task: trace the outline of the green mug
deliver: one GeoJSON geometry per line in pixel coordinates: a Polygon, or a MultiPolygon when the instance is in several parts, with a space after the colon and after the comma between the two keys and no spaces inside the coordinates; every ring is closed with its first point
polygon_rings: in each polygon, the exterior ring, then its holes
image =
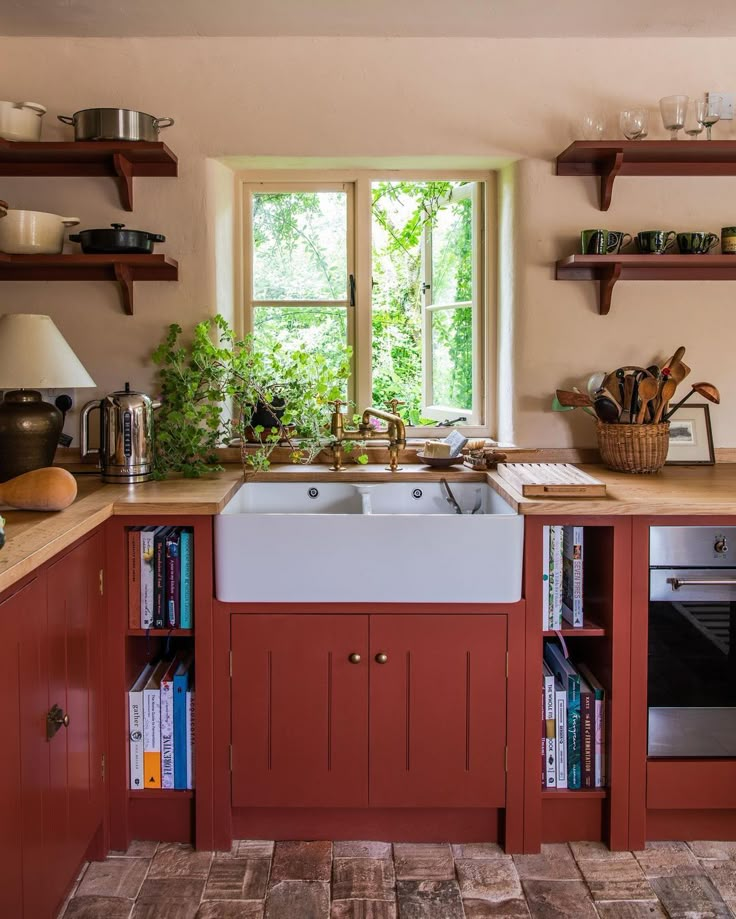
{"type": "Polygon", "coordinates": [[[719,241],[719,237],[715,234],[703,231],[679,233],[677,233],[677,241],[680,253],[685,254],[707,254],[719,241]]]}
{"type": "Polygon", "coordinates": [[[590,229],[581,231],[581,253],[588,255],[600,255],[616,253],[625,245],[632,240],[631,234],[603,229],[590,229]]]}
{"type": "Polygon", "coordinates": [[[674,243],[676,235],[676,231],[652,230],[637,232],[637,244],[640,252],[648,254],[663,254],[671,248],[674,243]]]}

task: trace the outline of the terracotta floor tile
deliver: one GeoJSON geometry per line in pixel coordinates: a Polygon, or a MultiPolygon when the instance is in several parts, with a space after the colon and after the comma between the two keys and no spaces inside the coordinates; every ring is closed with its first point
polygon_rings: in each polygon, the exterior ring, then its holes
{"type": "Polygon", "coordinates": [[[384,859],[392,859],[392,845],[390,842],[368,841],[337,841],[333,843],[333,857],[362,857],[384,859]]]}
{"type": "Polygon", "coordinates": [[[274,842],[265,840],[238,840],[233,843],[233,853],[238,857],[265,858],[272,858],[274,847],[274,842]]]}
{"type": "Polygon", "coordinates": [[[159,842],[153,841],[133,840],[128,849],[124,852],[117,850],[111,850],[108,857],[131,857],[152,858],[155,854],[159,842]]]}
{"type": "Polygon", "coordinates": [[[536,880],[530,879],[522,882],[532,919],[569,919],[573,916],[577,919],[597,919],[596,910],[583,882],[572,880],[536,880]]]}
{"type": "Polygon", "coordinates": [[[455,874],[452,853],[448,844],[408,844],[402,843],[394,845],[394,860],[397,879],[408,880],[454,880],[455,874]]]}
{"type": "Polygon", "coordinates": [[[271,876],[272,883],[285,880],[306,880],[329,881],[331,877],[332,847],[331,842],[315,841],[310,842],[298,841],[284,841],[275,843],[271,876]]]}
{"type": "Polygon", "coordinates": [[[137,902],[130,919],[195,919],[198,908],[198,902],[175,900],[167,903],[149,902],[137,902]]]}
{"type": "Polygon", "coordinates": [[[283,880],[275,884],[269,889],[266,904],[265,915],[266,919],[315,919],[329,919],[330,907],[330,899],[329,884],[323,881],[297,880],[283,880]]]}
{"type": "Polygon", "coordinates": [[[178,900],[191,901],[198,904],[201,899],[206,881],[202,878],[187,878],[183,877],[169,878],[153,878],[149,876],[144,882],[138,897],[138,901],[145,902],[165,903],[169,900],[178,900]]]}
{"type": "Polygon", "coordinates": [[[564,844],[547,844],[542,846],[540,854],[524,855],[514,855],[513,859],[520,878],[534,880],[580,880],[580,874],[568,846],[564,844]]]}
{"type": "Polygon", "coordinates": [[[397,896],[400,919],[465,919],[458,885],[455,881],[415,880],[397,881],[397,896]]]}
{"type": "Polygon", "coordinates": [[[332,900],[395,900],[395,879],[393,862],[388,859],[354,858],[335,858],[333,862],[332,883],[332,900]]]}
{"type": "Polygon", "coordinates": [[[160,843],[152,861],[149,873],[150,878],[180,877],[185,878],[206,878],[209,872],[212,856],[212,852],[196,851],[190,846],[177,843],[160,843]]]}
{"type": "Polygon", "coordinates": [[[195,919],[263,919],[264,911],[264,900],[220,900],[218,901],[207,901],[202,903],[197,911],[195,919]]]}
{"type": "Polygon", "coordinates": [[[627,860],[580,859],[577,863],[590,890],[594,900],[656,900],[657,896],[636,860],[632,858],[627,860]]]}
{"type": "Polygon", "coordinates": [[[651,884],[671,919],[693,919],[700,915],[705,919],[731,919],[730,911],[708,876],[686,875],[651,878],[651,884]]]}
{"type": "Polygon", "coordinates": [[[574,857],[578,861],[582,859],[589,860],[593,859],[612,860],[632,860],[634,857],[630,851],[612,851],[602,842],[585,841],[569,842],[570,848],[574,857]]]}
{"type": "Polygon", "coordinates": [[[658,901],[614,901],[612,902],[597,902],[596,906],[600,919],[667,919],[667,915],[658,901]]]}
{"type": "Polygon", "coordinates": [[[452,844],[451,848],[453,855],[456,859],[461,858],[480,858],[484,859],[506,856],[501,846],[495,843],[465,843],[463,844],[452,844]]]}
{"type": "Polygon", "coordinates": [[[708,876],[724,900],[736,900],[736,861],[728,859],[726,860],[705,860],[701,859],[701,864],[706,871],[708,876]]]}
{"type": "Polygon", "coordinates": [[[226,856],[213,859],[203,895],[203,900],[259,900],[265,897],[269,878],[270,860],[262,858],[255,859],[231,857],[226,856]]]}
{"type": "Polygon", "coordinates": [[[633,852],[647,877],[664,877],[688,874],[704,874],[704,869],[685,842],[653,842],[648,844],[644,850],[633,852]]]}
{"type": "Polygon", "coordinates": [[[489,900],[464,899],[462,901],[466,919],[529,919],[530,913],[526,901],[523,897],[518,899],[493,901],[489,900]]]}
{"type": "Polygon", "coordinates": [[[497,901],[523,898],[519,877],[511,857],[506,856],[502,858],[479,859],[475,858],[463,859],[455,859],[455,863],[461,895],[464,899],[473,899],[497,901]]]}
{"type": "Polygon", "coordinates": [[[395,902],[383,900],[350,899],[346,900],[336,900],[332,903],[330,919],[397,919],[397,908],[395,902]]]}
{"type": "Polygon", "coordinates": [[[94,862],[90,863],[77,888],[76,895],[81,896],[98,896],[121,897],[131,899],[136,898],[151,863],[149,859],[136,858],[111,857],[102,862],[94,862]]]}
{"type": "Polygon", "coordinates": [[[70,900],[63,915],[64,919],[129,919],[133,906],[133,902],[129,900],[109,897],[87,896],[80,896],[70,900]]]}
{"type": "Polygon", "coordinates": [[[687,843],[693,853],[697,858],[716,859],[722,860],[731,859],[736,859],[736,841],[691,841],[687,843]]]}

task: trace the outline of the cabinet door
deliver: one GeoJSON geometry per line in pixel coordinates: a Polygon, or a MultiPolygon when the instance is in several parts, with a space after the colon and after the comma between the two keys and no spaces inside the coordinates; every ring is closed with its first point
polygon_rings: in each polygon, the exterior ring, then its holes
{"type": "Polygon", "coordinates": [[[506,616],[448,614],[438,615],[371,616],[370,763],[370,802],[372,806],[473,807],[499,807],[505,804],[506,693],[506,616]],[[386,663],[378,663],[376,655],[386,655],[386,663]]]}
{"type": "Polygon", "coordinates": [[[102,566],[102,535],[97,533],[48,568],[48,610],[47,614],[49,670],[48,706],[58,705],[69,717],[69,728],[61,728],[49,742],[50,776],[46,810],[46,836],[49,867],[58,883],[49,886],[62,891],[76,870],[103,817],[104,803],[102,776],[102,707],[101,674],[103,610],[100,588],[100,573],[102,566]]]}
{"type": "Polygon", "coordinates": [[[357,615],[245,615],[232,616],[232,798],[234,806],[311,807],[356,807],[368,804],[368,617],[357,615]],[[360,662],[350,663],[349,655],[360,654],[360,662]]]}

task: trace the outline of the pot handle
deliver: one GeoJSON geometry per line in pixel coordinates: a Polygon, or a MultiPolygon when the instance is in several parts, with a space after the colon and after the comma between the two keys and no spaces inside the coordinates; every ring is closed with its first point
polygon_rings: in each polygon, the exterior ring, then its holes
{"type": "Polygon", "coordinates": [[[174,119],[169,117],[164,117],[160,118],[154,118],[154,126],[156,130],[174,125],[175,123],[174,119]]]}
{"type": "Polygon", "coordinates": [[[80,459],[83,459],[90,455],[99,454],[99,449],[95,448],[91,449],[88,448],[89,438],[89,416],[92,411],[96,409],[101,410],[101,402],[98,400],[89,402],[84,406],[80,414],[80,459]]]}
{"type": "Polygon", "coordinates": [[[152,242],[162,243],[166,241],[166,236],[159,234],[148,233],[147,235],[149,240],[152,242]]]}
{"type": "Polygon", "coordinates": [[[0,200],[0,218],[7,215],[8,208],[8,204],[5,200],[0,200]]]}
{"type": "Polygon", "coordinates": [[[65,226],[69,227],[78,225],[81,221],[81,219],[76,217],[62,217],[61,221],[65,226]]]}
{"type": "Polygon", "coordinates": [[[72,242],[81,242],[81,234],[71,234],[68,239],[72,242]]]}
{"type": "Polygon", "coordinates": [[[73,116],[57,115],[57,119],[61,122],[68,125],[75,126],[75,120],[73,116]]]}
{"type": "Polygon", "coordinates": [[[32,102],[18,102],[14,104],[14,108],[21,109],[27,109],[31,110],[35,112],[40,116],[44,115],[47,111],[46,107],[40,104],[32,102]]]}

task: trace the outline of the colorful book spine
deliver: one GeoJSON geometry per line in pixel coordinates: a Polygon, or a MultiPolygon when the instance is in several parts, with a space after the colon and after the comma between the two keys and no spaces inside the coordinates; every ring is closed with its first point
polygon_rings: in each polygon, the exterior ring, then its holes
{"type": "Polygon", "coordinates": [[[195,745],[196,741],[195,724],[195,691],[192,689],[186,693],[186,739],[187,789],[193,789],[195,781],[195,745]]]}
{"type": "Polygon", "coordinates": [[[129,616],[128,620],[129,628],[134,629],[141,629],[141,589],[140,585],[141,569],[140,553],[141,551],[139,527],[128,528],[127,535],[128,587],[128,610],[129,616]]]}
{"type": "Polygon", "coordinates": [[[555,678],[555,699],[556,717],[555,721],[556,735],[557,779],[557,788],[565,790],[568,786],[567,753],[567,693],[560,681],[555,678]]]}
{"type": "Polygon", "coordinates": [[[543,630],[551,630],[550,605],[550,527],[546,525],[542,529],[542,626],[543,630]]]}
{"type": "Polygon", "coordinates": [[[551,619],[553,630],[559,630],[562,626],[562,548],[563,526],[553,525],[550,529],[551,533],[550,560],[552,574],[551,619]]]}
{"type": "Polygon", "coordinates": [[[160,690],[160,721],[161,743],[161,788],[166,789],[172,789],[176,786],[174,780],[175,760],[174,737],[174,674],[180,661],[176,658],[168,667],[161,679],[160,690]]]}
{"type": "Polygon", "coordinates": [[[571,789],[581,789],[581,761],[582,743],[580,719],[580,678],[578,673],[562,653],[558,646],[551,642],[545,642],[544,657],[555,676],[567,690],[567,766],[568,782],[567,787],[571,789]]]}
{"type": "Polygon", "coordinates": [[[161,788],[161,759],[160,680],[167,666],[167,661],[162,661],[154,669],[143,691],[144,703],[144,779],[146,788],[161,788]]]}
{"type": "Polygon", "coordinates": [[[581,742],[581,787],[588,789],[595,787],[595,767],[594,763],[595,751],[595,716],[594,707],[595,701],[593,693],[585,680],[581,676],[580,683],[580,720],[581,742]]]}
{"type": "Polygon", "coordinates": [[[594,755],[594,786],[598,788],[606,787],[606,735],[605,700],[605,691],[603,687],[585,664],[580,664],[578,668],[580,672],[593,692],[594,698],[594,734],[595,738],[594,755]]]}
{"type": "Polygon", "coordinates": [[[180,546],[180,629],[191,629],[193,620],[192,612],[193,608],[193,534],[191,530],[183,529],[181,533],[180,546]]]}
{"type": "Polygon", "coordinates": [[[575,627],[583,627],[583,548],[584,528],[580,526],[564,526],[563,531],[563,555],[562,616],[575,627]]]}
{"type": "Polygon", "coordinates": [[[166,624],[167,628],[176,628],[180,618],[180,600],[179,596],[180,592],[180,531],[174,527],[167,535],[165,542],[166,585],[165,594],[165,602],[166,624]]]}
{"type": "Polygon", "coordinates": [[[187,658],[181,661],[174,675],[173,684],[174,693],[173,708],[174,730],[174,789],[187,789],[187,694],[189,689],[190,673],[192,658],[191,653],[187,658]]]}
{"type": "Polygon", "coordinates": [[[169,527],[161,526],[156,529],[154,536],[154,620],[153,628],[164,629],[166,625],[165,601],[166,597],[166,539],[170,531],[169,527]]]}
{"type": "Polygon", "coordinates": [[[545,769],[545,787],[552,788],[557,787],[556,758],[555,696],[554,677],[548,666],[544,663],[543,668],[544,714],[544,732],[543,737],[545,769]]]}
{"type": "Polygon", "coordinates": [[[140,560],[141,618],[140,627],[146,629],[152,628],[154,620],[154,572],[153,568],[154,558],[154,535],[156,527],[150,526],[143,528],[140,532],[140,560]]]}
{"type": "Polygon", "coordinates": [[[151,675],[153,668],[152,664],[147,664],[131,688],[128,694],[128,712],[129,750],[130,762],[129,766],[130,778],[129,785],[132,790],[141,790],[145,787],[144,782],[144,744],[143,740],[144,718],[144,709],[143,690],[151,675]]]}

